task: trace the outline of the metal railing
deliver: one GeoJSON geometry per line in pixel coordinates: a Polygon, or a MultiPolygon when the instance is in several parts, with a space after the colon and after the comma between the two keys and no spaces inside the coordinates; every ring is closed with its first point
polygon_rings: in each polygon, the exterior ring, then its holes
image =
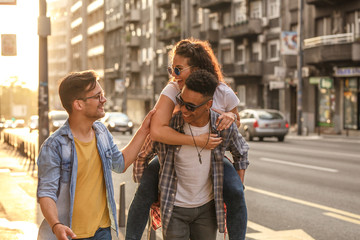
{"type": "Polygon", "coordinates": [[[355,40],[359,39],[360,35],[359,34],[351,33],[344,33],[342,34],[328,35],[311,38],[305,39],[304,42],[304,48],[310,48],[325,45],[329,45],[342,44],[355,42],[355,40]]]}

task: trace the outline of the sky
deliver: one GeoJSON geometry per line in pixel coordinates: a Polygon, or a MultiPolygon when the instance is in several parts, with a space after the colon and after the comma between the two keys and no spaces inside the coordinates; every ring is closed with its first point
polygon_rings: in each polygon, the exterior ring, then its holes
{"type": "Polygon", "coordinates": [[[17,34],[17,56],[2,56],[0,51],[0,85],[6,85],[9,81],[9,79],[14,79],[14,76],[17,76],[19,82],[24,82],[28,88],[35,90],[38,88],[39,64],[38,56],[39,42],[37,32],[37,20],[39,12],[39,0],[17,0],[17,5],[0,5],[0,34],[17,34]]]}

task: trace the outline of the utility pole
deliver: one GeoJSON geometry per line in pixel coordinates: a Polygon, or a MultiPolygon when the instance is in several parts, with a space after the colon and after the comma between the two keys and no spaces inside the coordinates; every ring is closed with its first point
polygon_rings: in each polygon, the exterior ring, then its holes
{"type": "Polygon", "coordinates": [[[298,50],[297,69],[298,75],[297,96],[297,123],[298,127],[297,131],[297,135],[302,135],[302,109],[303,111],[302,104],[302,75],[303,55],[303,14],[304,0],[299,0],[299,4],[298,25],[298,46],[299,44],[298,50]]]}
{"type": "Polygon", "coordinates": [[[47,36],[49,36],[51,31],[50,28],[50,18],[46,17],[47,7],[46,0],[39,0],[39,13],[38,24],[39,46],[39,78],[38,101],[39,129],[38,140],[38,147],[40,148],[42,144],[46,139],[49,135],[49,123],[48,116],[49,106],[48,102],[49,98],[48,93],[48,63],[47,40],[47,36]]]}

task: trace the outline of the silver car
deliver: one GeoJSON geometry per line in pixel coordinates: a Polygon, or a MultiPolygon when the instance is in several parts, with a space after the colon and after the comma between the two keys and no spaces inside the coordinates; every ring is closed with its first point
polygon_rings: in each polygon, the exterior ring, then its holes
{"type": "Polygon", "coordinates": [[[240,112],[240,122],[241,124],[239,128],[240,133],[244,136],[247,141],[252,141],[254,137],[258,137],[259,141],[262,141],[264,137],[277,137],[280,142],[284,141],[285,136],[288,132],[289,128],[289,125],[283,114],[279,110],[265,109],[247,109],[240,112]]]}
{"type": "Polygon", "coordinates": [[[105,115],[101,120],[108,129],[108,130],[112,132],[115,131],[124,133],[129,132],[132,136],[134,124],[133,123],[125,113],[119,112],[107,112],[105,115]]]}

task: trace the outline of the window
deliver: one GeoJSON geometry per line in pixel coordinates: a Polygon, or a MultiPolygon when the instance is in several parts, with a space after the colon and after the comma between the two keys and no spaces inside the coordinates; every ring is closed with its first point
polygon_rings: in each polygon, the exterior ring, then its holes
{"type": "Polygon", "coordinates": [[[221,60],[223,64],[230,64],[232,63],[231,50],[231,43],[226,43],[221,46],[221,60]]]}
{"type": "Polygon", "coordinates": [[[279,40],[273,40],[268,42],[268,60],[271,61],[278,61],[279,59],[279,40]]]}
{"type": "Polygon", "coordinates": [[[245,62],[245,46],[243,45],[238,45],[236,51],[235,58],[236,56],[236,62],[240,64],[244,64],[245,62]]]}
{"type": "Polygon", "coordinates": [[[316,19],[316,36],[320,36],[331,35],[331,18],[329,17],[323,17],[325,18],[320,18],[316,19]]]}
{"type": "Polygon", "coordinates": [[[360,124],[359,124],[358,120],[360,116],[360,114],[358,111],[358,98],[360,94],[358,92],[359,87],[358,80],[357,78],[348,78],[344,80],[344,93],[343,91],[344,99],[344,129],[358,129],[360,124]]]}
{"type": "Polygon", "coordinates": [[[231,21],[230,20],[230,14],[229,12],[225,12],[224,14],[223,12],[223,26],[226,26],[224,27],[230,26],[231,21]]]}
{"type": "Polygon", "coordinates": [[[280,15],[280,7],[279,0],[268,0],[268,17],[271,18],[278,18],[280,15]]]}
{"type": "Polygon", "coordinates": [[[261,18],[262,16],[262,12],[261,3],[263,2],[259,1],[252,1],[254,2],[250,2],[250,17],[253,18],[261,18]]]}
{"type": "Polygon", "coordinates": [[[252,55],[251,60],[254,61],[261,61],[262,59],[261,48],[261,44],[257,42],[252,44],[252,55]]]}
{"type": "Polygon", "coordinates": [[[239,23],[243,22],[247,20],[246,11],[246,2],[244,1],[240,1],[236,3],[234,3],[235,19],[235,23],[239,23]]]}
{"type": "Polygon", "coordinates": [[[218,24],[218,14],[216,13],[213,13],[209,14],[210,29],[217,30],[219,29],[218,24]]]}
{"type": "MultiPolygon", "coordinates": [[[[242,106],[246,106],[246,86],[244,85],[238,85],[237,88],[237,94],[240,101],[239,105],[242,106]]],[[[241,119],[241,116],[240,117],[241,119]]]]}
{"type": "Polygon", "coordinates": [[[193,15],[193,24],[202,24],[203,22],[203,10],[202,8],[198,8],[198,6],[197,5],[193,5],[192,11],[193,15]]]}

